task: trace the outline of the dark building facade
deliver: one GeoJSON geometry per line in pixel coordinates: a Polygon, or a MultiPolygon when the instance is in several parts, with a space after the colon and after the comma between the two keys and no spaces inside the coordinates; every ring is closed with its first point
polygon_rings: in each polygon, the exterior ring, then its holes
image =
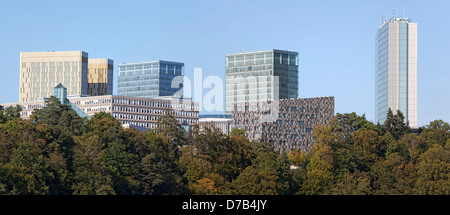
{"type": "Polygon", "coordinates": [[[319,97],[315,98],[284,99],[263,103],[244,103],[236,104],[232,113],[232,128],[240,128],[244,129],[247,137],[250,141],[257,141],[264,137],[268,141],[274,143],[274,147],[276,151],[283,152],[289,151],[292,149],[300,149],[304,151],[308,151],[312,149],[313,139],[313,127],[320,124],[329,124],[334,114],[334,97],[319,97]]]}

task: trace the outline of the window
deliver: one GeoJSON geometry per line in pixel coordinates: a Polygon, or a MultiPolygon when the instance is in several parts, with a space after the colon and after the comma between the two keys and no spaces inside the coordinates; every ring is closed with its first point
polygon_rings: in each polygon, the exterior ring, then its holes
{"type": "Polygon", "coordinates": [[[299,125],[302,126],[304,125],[304,121],[299,121],[299,125]]]}

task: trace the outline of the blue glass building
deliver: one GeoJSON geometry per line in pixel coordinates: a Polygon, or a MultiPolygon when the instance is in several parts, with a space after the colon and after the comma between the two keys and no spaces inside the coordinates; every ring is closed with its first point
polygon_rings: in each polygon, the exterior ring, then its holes
{"type": "Polygon", "coordinates": [[[90,118],[87,114],[72,103],[67,99],[67,88],[65,87],[60,83],[54,89],[54,96],[59,100],[62,105],[70,105],[72,109],[76,112],[78,116],[90,118]]]}
{"type": "Polygon", "coordinates": [[[123,63],[118,66],[119,70],[118,77],[118,95],[121,96],[140,97],[145,98],[152,98],[164,96],[172,96],[183,87],[181,85],[175,89],[171,87],[172,80],[177,76],[184,76],[184,63],[165,61],[160,60],[158,61],[154,61],[135,63],[123,63]]]}

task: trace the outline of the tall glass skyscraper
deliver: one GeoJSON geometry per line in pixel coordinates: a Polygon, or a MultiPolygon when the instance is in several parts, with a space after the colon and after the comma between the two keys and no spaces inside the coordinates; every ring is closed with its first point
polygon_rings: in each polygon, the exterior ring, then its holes
{"type": "Polygon", "coordinates": [[[405,117],[406,122],[413,128],[417,127],[417,23],[413,23],[410,19],[404,18],[397,18],[393,17],[388,21],[383,21],[376,35],[375,95],[375,122],[384,123],[389,107],[394,113],[399,109],[405,117]]]}
{"type": "Polygon", "coordinates": [[[234,104],[248,102],[252,103],[268,101],[280,99],[289,99],[298,97],[298,52],[271,49],[271,50],[239,53],[226,55],[226,112],[231,114],[234,104]],[[275,93],[275,90],[278,90],[278,97],[275,93]]]}
{"type": "Polygon", "coordinates": [[[119,70],[118,77],[118,95],[121,96],[140,97],[145,98],[153,98],[163,96],[172,96],[181,89],[181,87],[175,88],[171,88],[171,84],[174,77],[184,75],[184,63],[165,61],[155,61],[135,63],[123,63],[118,66],[119,70]]]}

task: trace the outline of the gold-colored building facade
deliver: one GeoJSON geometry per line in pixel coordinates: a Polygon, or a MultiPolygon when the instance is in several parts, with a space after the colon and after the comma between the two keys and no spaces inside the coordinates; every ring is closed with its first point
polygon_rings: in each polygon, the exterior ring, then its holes
{"type": "Polygon", "coordinates": [[[107,59],[89,59],[88,64],[88,94],[91,96],[112,95],[113,91],[113,60],[107,59]]]}
{"type": "Polygon", "coordinates": [[[88,68],[88,53],[81,51],[60,51],[56,52],[52,51],[50,52],[20,52],[20,79],[19,102],[25,102],[36,101],[42,98],[47,98],[53,94],[54,87],[61,83],[67,88],[67,95],[87,95],[88,83],[87,84],[88,68]]]}

